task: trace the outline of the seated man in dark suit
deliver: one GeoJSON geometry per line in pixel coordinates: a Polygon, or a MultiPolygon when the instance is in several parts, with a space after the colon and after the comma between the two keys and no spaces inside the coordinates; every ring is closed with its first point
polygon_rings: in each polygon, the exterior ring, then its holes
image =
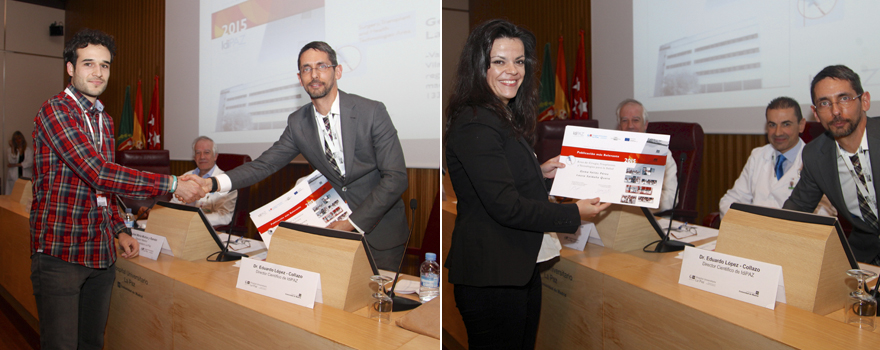
{"type": "Polygon", "coordinates": [[[880,120],[867,117],[866,113],[870,106],[870,93],[863,90],[859,76],[847,67],[840,65],[826,67],[815,76],[811,84],[812,110],[827,131],[804,147],[802,176],[782,208],[813,212],[824,194],[844,219],[852,223],[853,231],[848,239],[857,260],[875,265],[880,265],[880,243],[877,214],[876,185],[873,179],[877,177],[880,169],[880,120]],[[878,151],[870,152],[872,147],[878,147],[878,151]],[[878,168],[873,168],[872,163],[878,163],[878,168]]]}

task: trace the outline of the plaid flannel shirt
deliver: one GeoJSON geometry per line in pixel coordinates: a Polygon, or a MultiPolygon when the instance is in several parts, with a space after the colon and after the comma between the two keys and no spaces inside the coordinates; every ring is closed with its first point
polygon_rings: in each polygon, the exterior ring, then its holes
{"type": "Polygon", "coordinates": [[[71,85],[67,87],[76,99],[62,92],[44,103],[34,120],[34,133],[33,202],[30,217],[32,254],[38,252],[92,268],[107,268],[116,261],[114,235],[124,231],[125,227],[117,208],[115,194],[136,198],[146,198],[167,193],[171,190],[172,181],[170,176],[137,171],[114,163],[115,151],[114,128],[112,118],[103,111],[103,105],[97,99],[94,105],[71,85]],[[106,207],[98,207],[96,190],[103,192],[108,202],[106,207]],[[99,140],[101,144],[100,153],[97,148],[99,140]]]}

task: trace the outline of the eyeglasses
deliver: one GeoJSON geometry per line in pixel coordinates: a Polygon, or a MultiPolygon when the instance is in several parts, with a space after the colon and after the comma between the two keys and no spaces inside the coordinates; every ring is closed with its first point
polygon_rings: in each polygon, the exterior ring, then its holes
{"type": "Polygon", "coordinates": [[[688,225],[689,224],[685,222],[685,223],[681,225],[676,228],[672,228],[671,232],[670,232],[673,238],[678,239],[694,236],[698,234],[696,227],[688,225]]]}
{"type": "Polygon", "coordinates": [[[230,243],[229,248],[230,250],[235,251],[249,248],[251,247],[250,240],[247,239],[242,236],[237,238],[231,239],[229,243],[230,243]]]}
{"type": "Polygon", "coordinates": [[[310,66],[305,66],[300,69],[301,74],[302,73],[311,73],[313,69],[315,69],[319,72],[324,73],[338,66],[339,65],[331,65],[321,64],[314,68],[310,66]]]}
{"type": "MultiPolygon", "coordinates": [[[[842,108],[851,107],[856,101],[861,99],[862,94],[856,96],[852,96],[844,95],[837,98],[836,104],[842,108]]],[[[829,112],[833,105],[833,102],[830,100],[826,100],[819,101],[819,102],[816,106],[817,111],[824,112],[829,112]]]]}

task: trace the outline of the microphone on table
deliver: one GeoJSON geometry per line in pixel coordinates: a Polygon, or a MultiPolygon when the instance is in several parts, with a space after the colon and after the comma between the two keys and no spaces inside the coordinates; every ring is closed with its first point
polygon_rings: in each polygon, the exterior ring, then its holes
{"type": "MultiPolygon", "coordinates": [[[[693,246],[693,244],[677,241],[670,240],[671,230],[676,206],[677,208],[680,186],[684,179],[683,176],[683,171],[679,171],[680,175],[676,188],[673,206],[670,212],[669,225],[663,238],[659,241],[654,250],[654,252],[671,252],[683,250],[685,246],[693,246]]],[[[682,152],[680,157],[681,169],[684,170],[685,168],[686,153],[682,152]]]]}
{"type": "MultiPolygon", "coordinates": [[[[234,261],[242,259],[244,257],[248,257],[248,255],[241,253],[229,251],[229,247],[232,235],[232,229],[230,228],[227,233],[227,239],[225,247],[219,253],[214,261],[219,262],[234,261]]],[[[244,239],[243,235],[241,239],[244,239]]]]}
{"type": "Polygon", "coordinates": [[[404,246],[404,253],[399,264],[396,274],[394,278],[391,290],[386,294],[393,300],[392,307],[392,312],[410,310],[421,305],[420,300],[414,300],[395,295],[394,292],[399,277],[403,262],[406,258],[405,250],[408,245],[409,239],[413,232],[415,215],[415,211],[417,207],[417,199],[413,198],[410,202],[410,206],[412,214],[411,217],[413,218],[410,226],[409,235],[404,246]]]}

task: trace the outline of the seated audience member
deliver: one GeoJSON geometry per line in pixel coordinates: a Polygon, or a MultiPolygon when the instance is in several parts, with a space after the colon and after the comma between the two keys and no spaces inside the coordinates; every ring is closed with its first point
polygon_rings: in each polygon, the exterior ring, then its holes
{"type": "Polygon", "coordinates": [[[854,255],[859,262],[880,265],[880,243],[877,213],[877,200],[874,180],[880,176],[880,164],[874,167],[871,160],[871,152],[878,152],[869,148],[880,144],[880,119],[866,117],[871,104],[871,94],[863,89],[859,75],[844,65],[827,66],[813,78],[811,85],[812,110],[827,131],[804,146],[802,176],[782,208],[808,212],[813,212],[825,194],[842,219],[851,223],[853,228],[848,240],[854,255]]]}
{"type": "MultiPolygon", "coordinates": [[[[647,112],[641,103],[634,99],[626,99],[618,105],[616,114],[618,123],[617,129],[622,131],[639,132],[645,133],[648,123],[647,112]]],[[[660,205],[656,212],[668,210],[673,208],[675,193],[677,185],[677,166],[670,152],[668,152],[660,200],[660,205]]]]}
{"type": "Polygon", "coordinates": [[[28,144],[23,134],[19,131],[15,131],[9,142],[9,148],[7,154],[8,168],[6,190],[6,195],[11,195],[16,180],[20,178],[32,178],[34,150],[28,144]]]}
{"type": "MultiPolygon", "coordinates": [[[[226,192],[217,192],[207,193],[206,196],[195,202],[185,203],[185,204],[201,208],[209,221],[213,226],[229,224],[233,215],[237,198],[237,190],[226,192]]],[[[211,138],[204,136],[200,136],[193,142],[193,158],[198,168],[181,175],[193,174],[203,178],[208,178],[225,173],[215,165],[218,155],[216,151],[216,146],[211,138]]],[[[172,203],[182,203],[174,197],[172,203]]]]}
{"type": "MultiPolygon", "coordinates": [[[[721,198],[719,205],[722,218],[733,203],[742,203],[777,208],[781,208],[800,179],[802,164],[801,154],[805,143],[799,137],[806,125],[799,104],[794,99],[787,97],[778,97],[770,102],[765,111],[765,131],[769,144],[753,149],[739,177],[732,188],[721,198]]],[[[836,212],[825,199],[816,210],[817,214],[834,216],[836,212]]]]}

